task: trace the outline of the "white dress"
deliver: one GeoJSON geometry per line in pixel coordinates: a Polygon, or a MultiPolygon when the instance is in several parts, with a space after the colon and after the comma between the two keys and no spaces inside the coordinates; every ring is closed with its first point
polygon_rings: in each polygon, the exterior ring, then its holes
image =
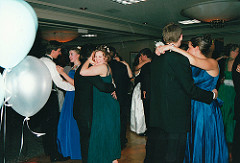
{"type": "Polygon", "coordinates": [[[141,85],[139,82],[135,87],[133,91],[131,105],[130,129],[132,131],[138,134],[143,133],[146,131],[145,117],[144,112],[143,103],[141,97],[141,85]]]}

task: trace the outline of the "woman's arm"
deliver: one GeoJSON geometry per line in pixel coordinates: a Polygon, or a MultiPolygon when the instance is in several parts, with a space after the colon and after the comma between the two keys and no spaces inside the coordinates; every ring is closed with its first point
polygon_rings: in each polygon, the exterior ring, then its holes
{"type": "Polygon", "coordinates": [[[73,79],[67,75],[64,71],[64,68],[60,66],[57,65],[56,68],[59,73],[60,74],[65,78],[67,82],[68,82],[72,85],[74,86],[74,79],[73,79]]]}
{"type": "Polygon", "coordinates": [[[218,62],[215,60],[211,58],[200,58],[193,55],[182,49],[178,48],[174,46],[171,46],[171,50],[181,54],[189,59],[190,64],[205,70],[208,71],[212,70],[216,70],[217,69],[218,71],[218,62]]]}
{"type": "Polygon", "coordinates": [[[95,76],[99,75],[101,76],[105,76],[107,72],[107,68],[106,64],[94,65],[90,67],[89,66],[89,65],[91,61],[90,60],[92,59],[88,59],[83,65],[80,72],[80,75],[85,76],[95,76]]]}
{"type": "Polygon", "coordinates": [[[146,61],[143,61],[136,66],[135,67],[135,71],[137,71],[145,64],[152,61],[151,60],[151,59],[148,58],[146,61]]]}
{"type": "Polygon", "coordinates": [[[121,61],[122,63],[126,65],[128,73],[128,75],[130,79],[134,77],[133,76],[132,71],[129,65],[126,61],[121,61]]]}
{"type": "Polygon", "coordinates": [[[218,70],[218,65],[217,61],[211,58],[200,58],[195,56],[191,54],[186,51],[171,45],[164,45],[166,46],[162,46],[157,49],[160,51],[160,54],[164,54],[166,52],[164,51],[170,50],[181,54],[189,59],[190,64],[205,70],[207,71],[214,70],[218,70]]]}
{"type": "Polygon", "coordinates": [[[225,58],[229,58],[229,57],[224,55],[224,56],[219,57],[215,60],[218,61],[225,58]]]}

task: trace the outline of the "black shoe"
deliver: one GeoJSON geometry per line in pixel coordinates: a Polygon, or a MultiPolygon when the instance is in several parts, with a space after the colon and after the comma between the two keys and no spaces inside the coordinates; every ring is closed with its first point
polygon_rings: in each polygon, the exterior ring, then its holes
{"type": "Polygon", "coordinates": [[[50,157],[51,162],[64,161],[68,160],[71,158],[69,157],[64,157],[61,155],[60,155],[56,157],[50,157]]]}
{"type": "Polygon", "coordinates": [[[128,143],[128,139],[127,138],[123,138],[122,137],[121,142],[122,145],[128,143]]]}
{"type": "Polygon", "coordinates": [[[125,147],[126,149],[126,144],[121,144],[121,149],[122,151],[125,147]]]}
{"type": "Polygon", "coordinates": [[[137,134],[140,136],[147,136],[147,131],[146,131],[143,133],[137,134]]]}
{"type": "Polygon", "coordinates": [[[146,134],[144,133],[141,133],[137,135],[141,136],[146,136],[146,134]]]}

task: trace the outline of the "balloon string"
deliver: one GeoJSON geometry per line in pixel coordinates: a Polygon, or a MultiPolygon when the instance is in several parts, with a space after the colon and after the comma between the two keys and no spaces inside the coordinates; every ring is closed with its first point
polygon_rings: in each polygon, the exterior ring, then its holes
{"type": "Polygon", "coordinates": [[[4,146],[4,153],[3,162],[5,163],[6,161],[6,106],[4,106],[4,142],[3,140],[4,146]]]}
{"type": "Polygon", "coordinates": [[[1,115],[0,130],[0,134],[1,132],[1,128],[2,124],[4,124],[4,128],[3,143],[3,147],[4,153],[3,151],[4,155],[3,153],[3,159],[4,163],[5,163],[6,159],[5,155],[6,153],[6,144],[5,146],[6,142],[6,101],[4,101],[4,102],[1,109],[1,115]],[[4,117],[4,123],[3,120],[3,115],[4,117]]]}
{"type": "Polygon", "coordinates": [[[0,132],[1,134],[1,129],[3,116],[4,105],[2,105],[1,110],[1,117],[0,128],[0,132]]]}
{"type": "Polygon", "coordinates": [[[47,133],[38,133],[31,130],[29,126],[28,121],[31,119],[29,117],[25,117],[25,119],[23,121],[22,130],[21,145],[19,155],[20,156],[23,146],[24,138],[23,139],[24,134],[23,136],[24,130],[24,125],[26,121],[26,123],[28,128],[31,132],[32,133],[38,137],[45,135],[47,133]]]}
{"type": "Polygon", "coordinates": [[[11,72],[11,69],[4,69],[3,74],[2,75],[4,80],[6,77],[7,73],[11,72]]]}
{"type": "MultiPolygon", "coordinates": [[[[7,108],[6,107],[7,106],[11,106],[9,107],[13,106],[11,104],[7,104],[7,100],[11,98],[9,97],[8,99],[4,99],[4,100],[1,110],[1,118],[0,127],[1,125],[2,127],[3,118],[4,108],[7,108]],[[4,107],[4,106],[5,106],[5,107],[4,107]]],[[[1,127],[0,128],[0,134],[1,132],[1,127]]],[[[5,110],[6,110],[7,109],[5,109],[5,110]]]]}
{"type": "Polygon", "coordinates": [[[9,92],[8,93],[10,94],[8,95],[10,96],[6,97],[6,93],[5,94],[5,101],[4,102],[5,106],[12,107],[12,104],[9,104],[8,102],[11,98],[12,93],[11,93],[12,92],[8,90],[6,86],[6,77],[7,73],[11,72],[11,69],[6,69],[2,72],[4,73],[2,74],[5,85],[5,92],[9,92]]]}
{"type": "Polygon", "coordinates": [[[1,113],[1,119],[0,134],[1,132],[1,128],[3,121],[3,115],[4,117],[4,126],[3,130],[4,128],[3,143],[3,162],[5,163],[6,161],[6,121],[7,123],[6,118],[6,107],[11,107],[12,105],[13,104],[8,104],[9,99],[11,98],[11,94],[9,90],[6,87],[6,77],[7,73],[11,71],[11,69],[5,69],[3,72],[2,77],[3,75],[4,85],[5,85],[4,88],[6,92],[7,90],[10,94],[10,96],[8,97],[5,96],[3,106],[2,104],[1,113]]]}
{"type": "Polygon", "coordinates": [[[38,137],[45,135],[47,133],[40,133],[32,131],[29,126],[28,121],[29,119],[30,121],[30,117],[26,122],[29,130],[35,135],[38,137]]]}

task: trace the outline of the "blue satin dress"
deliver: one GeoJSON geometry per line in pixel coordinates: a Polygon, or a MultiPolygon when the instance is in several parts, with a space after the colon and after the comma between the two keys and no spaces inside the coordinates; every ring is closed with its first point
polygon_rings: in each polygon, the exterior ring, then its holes
{"type": "MultiPolygon", "coordinates": [[[[73,104],[75,95],[75,91],[67,91],[65,95],[65,97],[60,116],[58,124],[57,140],[58,148],[59,152],[65,157],[69,157],[73,160],[81,160],[82,158],[81,154],[80,141],[80,135],[76,120],[73,117],[73,104]]],[[[75,70],[70,70],[68,75],[70,76],[68,77],[74,78],[75,70]]]]}
{"type": "MultiPolygon", "coordinates": [[[[225,138],[224,131],[224,126],[220,106],[223,102],[219,99],[218,99],[209,104],[193,100],[191,102],[191,130],[188,134],[186,146],[185,157],[184,162],[189,163],[189,162],[194,163],[204,163],[202,162],[211,163],[228,163],[228,150],[225,138]]],[[[219,76],[213,77],[209,75],[206,71],[196,67],[192,66],[192,73],[195,85],[205,90],[212,91],[216,86],[217,81],[219,76]]]]}

